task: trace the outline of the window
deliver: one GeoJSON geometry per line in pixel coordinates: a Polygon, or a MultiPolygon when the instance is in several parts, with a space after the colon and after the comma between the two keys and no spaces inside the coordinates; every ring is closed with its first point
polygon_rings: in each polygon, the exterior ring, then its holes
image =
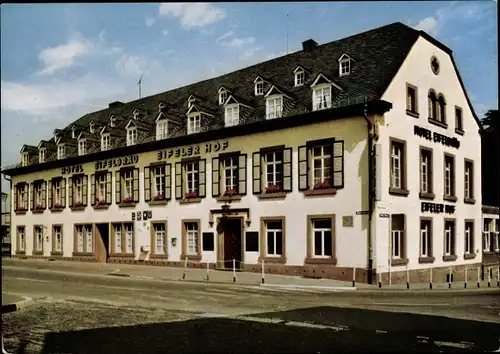
{"type": "Polygon", "coordinates": [[[305,72],[303,71],[297,71],[295,74],[295,85],[296,87],[304,85],[305,81],[305,72]]]}
{"type": "Polygon", "coordinates": [[[93,253],[93,234],[92,225],[75,225],[76,232],[75,233],[76,238],[75,242],[76,248],[76,253],[93,253]]]}
{"type": "Polygon", "coordinates": [[[432,221],[429,219],[420,219],[420,257],[423,258],[428,258],[432,257],[432,221]]]}
{"type": "Polygon", "coordinates": [[[86,140],[79,140],[78,143],[78,152],[79,156],[85,155],[86,153],[86,140]]]}
{"type": "Polygon", "coordinates": [[[168,136],[168,122],[165,120],[161,121],[160,120],[157,124],[156,133],[156,139],[159,140],[166,139],[168,136]]]}
{"type": "Polygon", "coordinates": [[[340,61],[340,71],[339,76],[349,75],[350,73],[350,59],[344,59],[340,61]]]}
{"type": "Polygon", "coordinates": [[[137,140],[138,133],[137,132],[137,128],[129,128],[127,131],[127,146],[130,146],[136,144],[137,140]]]}
{"type": "Polygon", "coordinates": [[[464,198],[469,201],[474,198],[474,191],[473,184],[474,180],[473,175],[473,162],[469,160],[465,160],[464,165],[464,198]]]}
{"type": "Polygon", "coordinates": [[[278,191],[282,190],[283,184],[283,150],[279,151],[269,152],[263,155],[264,157],[265,174],[264,175],[265,180],[264,184],[266,191],[278,191]]]}
{"type": "Polygon", "coordinates": [[[69,178],[69,187],[70,203],[70,207],[85,207],[87,204],[87,197],[88,199],[87,190],[87,175],[75,175],[69,178]]]}
{"type": "Polygon", "coordinates": [[[94,122],[91,122],[89,125],[89,131],[90,133],[94,133],[94,122]]]}
{"type": "Polygon", "coordinates": [[[153,185],[153,194],[155,199],[158,200],[165,199],[165,166],[160,166],[153,169],[154,182],[153,185]]]}
{"type": "Polygon", "coordinates": [[[103,134],[101,138],[101,150],[104,151],[109,150],[110,148],[110,142],[111,138],[109,134],[103,134]]]}
{"type": "Polygon", "coordinates": [[[438,99],[439,113],[439,118],[438,120],[443,123],[446,123],[446,102],[444,96],[441,94],[440,94],[438,99]]]}
{"type": "Polygon", "coordinates": [[[277,118],[282,117],[283,111],[283,96],[274,96],[276,97],[271,97],[267,98],[266,103],[266,118],[269,119],[277,118]]]}
{"type": "Polygon", "coordinates": [[[114,253],[121,253],[123,252],[122,239],[122,225],[120,224],[115,224],[114,226],[113,224],[114,232],[114,253]]]}
{"type": "Polygon", "coordinates": [[[406,109],[408,113],[411,113],[418,114],[418,106],[417,93],[417,89],[414,85],[407,84],[407,105],[406,109]]]}
{"type": "Polygon", "coordinates": [[[463,132],[463,120],[462,109],[459,107],[455,107],[455,122],[456,130],[463,132]]]}
{"type": "MultiPolygon", "coordinates": [[[[406,191],[406,154],[405,149],[406,145],[405,142],[399,140],[397,141],[391,139],[390,147],[391,151],[390,180],[390,188],[389,192],[396,192],[406,191]]],[[[405,195],[408,193],[404,193],[405,195]]]]}
{"type": "Polygon", "coordinates": [[[72,127],[72,138],[75,139],[77,138],[77,134],[76,127],[72,127]]]}
{"type": "Polygon", "coordinates": [[[123,184],[123,201],[125,202],[129,202],[133,201],[133,179],[134,181],[133,174],[133,170],[127,170],[123,172],[122,182],[123,184]]]}
{"type": "Polygon", "coordinates": [[[62,253],[63,248],[62,247],[63,243],[62,226],[60,225],[54,225],[53,228],[53,233],[52,237],[53,239],[52,252],[62,253]]]}
{"type": "Polygon", "coordinates": [[[260,152],[255,152],[253,155],[253,194],[261,194],[263,190],[265,193],[284,192],[290,192],[292,188],[291,183],[291,148],[285,148],[280,146],[280,147],[263,148],[260,152]]]}
{"type": "Polygon", "coordinates": [[[391,217],[391,230],[392,240],[391,238],[392,246],[392,260],[403,260],[405,257],[405,214],[392,214],[391,217]]]}
{"type": "Polygon", "coordinates": [[[32,210],[44,210],[46,207],[46,182],[41,180],[40,180],[33,182],[33,186],[32,190],[33,192],[32,199],[32,210]]]}
{"type": "Polygon", "coordinates": [[[246,170],[247,154],[237,154],[220,158],[216,157],[212,159],[212,193],[213,197],[217,197],[221,195],[225,196],[242,195],[246,195],[246,170]]]}
{"type": "Polygon", "coordinates": [[[256,96],[260,96],[264,94],[264,82],[262,80],[258,80],[260,81],[255,82],[255,94],[256,96]]]}
{"type": "Polygon", "coordinates": [[[313,103],[314,101],[313,111],[324,109],[331,108],[332,104],[331,93],[331,85],[329,85],[324,87],[314,88],[313,93],[313,103]]]}
{"type": "Polygon", "coordinates": [[[433,192],[432,177],[432,151],[430,150],[420,148],[420,193],[425,194],[430,194],[433,192]]]}
{"type": "Polygon", "coordinates": [[[48,195],[49,203],[49,208],[55,209],[64,208],[66,204],[66,186],[65,179],[60,177],[52,179],[49,183],[49,197],[48,195]]]}
{"type": "Polygon", "coordinates": [[[199,220],[183,220],[183,253],[182,257],[195,258],[201,259],[201,249],[200,228],[200,224],[199,220]]]}
{"type": "Polygon", "coordinates": [[[321,186],[330,187],[333,185],[332,177],[333,173],[332,163],[333,157],[332,145],[330,144],[325,145],[315,146],[311,148],[312,174],[313,188],[320,188],[321,186]]]}
{"type": "Polygon", "coordinates": [[[495,245],[495,247],[494,248],[496,252],[500,251],[500,244],[499,227],[500,221],[499,219],[495,219],[494,224],[495,245]]]}
{"type": "Polygon", "coordinates": [[[26,250],[26,233],[25,226],[18,226],[17,229],[17,252],[25,252],[26,250]]]}
{"type": "Polygon", "coordinates": [[[465,221],[465,241],[464,239],[465,246],[464,253],[467,254],[474,254],[474,225],[473,221],[465,221]]]}
{"type": "Polygon", "coordinates": [[[164,164],[162,165],[154,165],[149,167],[145,167],[144,174],[145,182],[145,201],[148,202],[152,200],[155,201],[162,201],[171,199],[171,164],[164,164]]]}
{"type": "Polygon", "coordinates": [[[139,168],[123,168],[119,171],[116,171],[115,180],[116,203],[135,203],[139,202],[139,168]]]}
{"type": "Polygon", "coordinates": [[[162,223],[155,222],[152,225],[153,234],[152,232],[153,238],[151,243],[153,248],[152,255],[155,256],[166,256],[167,252],[167,222],[160,222],[162,223]]]}
{"type": "Polygon", "coordinates": [[[187,133],[190,134],[199,133],[201,130],[201,114],[196,114],[189,117],[188,118],[188,122],[187,133]]]}
{"type": "Polygon", "coordinates": [[[14,206],[15,212],[23,212],[28,210],[28,194],[29,184],[27,183],[18,183],[15,187],[15,195],[14,206]]]}
{"type": "Polygon", "coordinates": [[[439,113],[438,109],[437,98],[435,93],[432,89],[429,93],[428,98],[428,111],[429,117],[430,119],[439,120],[438,113],[439,113]]]}
{"type": "Polygon", "coordinates": [[[221,90],[219,94],[219,105],[223,105],[226,102],[227,98],[227,91],[223,90],[221,90]]]}
{"type": "Polygon", "coordinates": [[[91,175],[91,204],[99,206],[102,205],[109,205],[112,203],[111,188],[111,180],[112,176],[111,172],[102,171],[100,172],[96,172],[95,175],[91,175]]]}
{"type": "Polygon", "coordinates": [[[57,150],[57,158],[60,159],[64,159],[65,157],[65,145],[58,145],[57,150]]]}
{"type": "Polygon", "coordinates": [[[486,252],[493,252],[494,247],[493,246],[493,242],[490,242],[490,230],[490,225],[492,225],[493,221],[494,220],[485,218],[484,220],[483,227],[483,251],[486,252]]]}
{"type": "Polygon", "coordinates": [[[110,127],[116,127],[116,122],[117,120],[115,116],[111,116],[110,119],[110,127]]]}
{"type": "Polygon", "coordinates": [[[317,219],[312,221],[313,239],[313,253],[313,257],[320,258],[327,258],[333,256],[333,242],[332,227],[332,223],[330,219],[317,219]]]}
{"type": "Polygon", "coordinates": [[[39,150],[39,163],[41,163],[45,162],[45,158],[46,152],[45,148],[43,148],[39,150]]]}
{"type": "Polygon", "coordinates": [[[43,254],[43,231],[42,226],[34,226],[34,248],[33,253],[36,254],[43,254]]]}
{"type": "Polygon", "coordinates": [[[23,153],[22,156],[22,166],[28,166],[29,162],[29,154],[27,153],[23,153]]]}
{"type": "Polygon", "coordinates": [[[455,254],[455,222],[451,220],[445,220],[445,227],[444,238],[445,236],[444,245],[444,256],[454,256],[455,254]]]}
{"type": "Polygon", "coordinates": [[[176,189],[175,193],[177,199],[205,197],[205,159],[196,160],[176,163],[175,170],[176,175],[175,182],[176,189]]]}
{"type": "Polygon", "coordinates": [[[265,245],[266,257],[279,257],[283,255],[284,244],[283,243],[283,224],[282,220],[265,220],[264,223],[266,239],[265,245]]]}
{"type": "Polygon", "coordinates": [[[445,155],[444,182],[444,196],[447,197],[454,197],[455,193],[455,184],[454,161],[454,157],[449,155],[445,155]]]}
{"type": "Polygon", "coordinates": [[[239,124],[239,105],[230,105],[225,108],[225,126],[234,126],[239,124]]]}
{"type": "Polygon", "coordinates": [[[134,246],[133,248],[134,242],[134,231],[133,224],[131,223],[126,223],[128,224],[124,224],[125,238],[125,252],[130,254],[135,252],[134,251],[134,246]]]}

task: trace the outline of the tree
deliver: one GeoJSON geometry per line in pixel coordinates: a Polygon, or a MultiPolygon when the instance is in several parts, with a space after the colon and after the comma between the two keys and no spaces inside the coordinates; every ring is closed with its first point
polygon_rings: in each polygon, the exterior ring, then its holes
{"type": "Polygon", "coordinates": [[[500,206],[500,186],[499,182],[500,178],[500,160],[499,152],[500,148],[499,137],[499,125],[498,110],[488,110],[481,121],[484,128],[482,135],[482,193],[483,205],[500,206]]]}
{"type": "Polygon", "coordinates": [[[498,110],[488,110],[485,114],[484,118],[481,121],[486,132],[489,133],[496,133],[498,137],[499,127],[499,123],[498,110]]]}

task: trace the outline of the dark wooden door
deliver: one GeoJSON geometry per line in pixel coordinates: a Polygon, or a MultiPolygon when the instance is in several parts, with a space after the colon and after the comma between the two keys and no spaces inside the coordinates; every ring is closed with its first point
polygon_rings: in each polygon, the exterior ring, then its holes
{"type": "Polygon", "coordinates": [[[241,230],[241,219],[229,219],[225,221],[224,228],[224,267],[232,269],[233,265],[233,259],[237,260],[236,261],[236,268],[240,268],[242,257],[242,249],[241,245],[242,241],[241,230]]]}

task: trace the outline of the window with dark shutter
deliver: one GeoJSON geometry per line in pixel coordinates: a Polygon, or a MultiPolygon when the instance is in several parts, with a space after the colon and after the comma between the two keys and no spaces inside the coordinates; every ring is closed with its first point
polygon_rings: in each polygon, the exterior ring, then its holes
{"type": "Polygon", "coordinates": [[[344,141],[335,141],[333,151],[333,175],[334,173],[333,180],[333,184],[335,188],[344,188],[344,141]]]}
{"type": "Polygon", "coordinates": [[[151,172],[150,167],[144,167],[144,194],[145,202],[149,202],[151,199],[151,172]]]}
{"type": "Polygon", "coordinates": [[[139,169],[137,168],[136,167],[133,171],[133,198],[134,202],[139,202],[139,169]]]}
{"type": "Polygon", "coordinates": [[[175,167],[175,198],[178,199],[182,199],[183,196],[182,191],[182,166],[181,162],[176,162],[175,167]]]}
{"type": "Polygon", "coordinates": [[[41,189],[42,205],[42,209],[44,209],[44,211],[47,207],[47,201],[46,197],[47,189],[47,182],[45,181],[44,180],[41,184],[41,189]]]}
{"type": "Polygon", "coordinates": [[[259,194],[262,192],[261,179],[261,157],[260,152],[254,152],[252,158],[252,182],[253,194],[259,194]]]}
{"type": "Polygon", "coordinates": [[[238,156],[238,191],[239,195],[246,195],[246,178],[247,180],[246,175],[247,154],[242,154],[238,156]]]}
{"type": "Polygon", "coordinates": [[[88,204],[88,177],[87,175],[83,175],[82,190],[82,200],[83,206],[87,206],[88,204]]]}
{"type": "Polygon", "coordinates": [[[298,165],[299,173],[299,185],[298,187],[300,191],[307,190],[309,189],[309,160],[308,155],[307,146],[299,146],[298,151],[298,161],[299,167],[298,165]]]}
{"type": "Polygon", "coordinates": [[[51,209],[53,208],[53,203],[52,192],[53,184],[52,180],[49,180],[48,185],[48,208],[51,209]]]}
{"type": "Polygon", "coordinates": [[[216,197],[220,196],[220,183],[219,162],[219,158],[215,157],[213,158],[212,159],[212,197],[216,197]]]}
{"type": "Polygon", "coordinates": [[[62,178],[60,184],[61,182],[61,207],[64,208],[66,207],[66,178],[62,178]]]}
{"type": "Polygon", "coordinates": [[[201,159],[198,164],[198,171],[199,175],[198,180],[198,196],[202,198],[206,196],[206,161],[205,159],[201,159]]]}
{"type": "Polygon", "coordinates": [[[96,203],[96,187],[95,178],[96,180],[95,174],[91,174],[90,178],[91,180],[91,197],[90,195],[91,200],[91,204],[93,207],[96,203]]]}
{"type": "Polygon", "coordinates": [[[285,148],[283,151],[283,191],[286,192],[291,192],[292,190],[292,148],[285,148]]]}
{"type": "Polygon", "coordinates": [[[106,195],[105,200],[106,204],[111,205],[112,203],[112,172],[107,172],[106,175],[106,195]]]}
{"type": "Polygon", "coordinates": [[[72,177],[68,177],[69,200],[69,207],[73,207],[74,205],[73,185],[73,179],[72,177]]]}
{"type": "Polygon", "coordinates": [[[14,210],[17,211],[19,210],[19,206],[21,202],[20,199],[20,186],[18,183],[15,187],[14,207],[14,210]]]}
{"type": "Polygon", "coordinates": [[[116,171],[115,174],[115,190],[116,188],[115,195],[115,203],[119,204],[120,202],[121,204],[121,175],[120,171],[116,171]]]}
{"type": "Polygon", "coordinates": [[[30,190],[29,194],[30,200],[30,209],[33,210],[34,210],[34,192],[35,194],[34,186],[34,182],[30,183],[30,190]]]}
{"type": "Polygon", "coordinates": [[[165,200],[170,200],[171,198],[171,164],[166,164],[165,167],[165,200]]]}

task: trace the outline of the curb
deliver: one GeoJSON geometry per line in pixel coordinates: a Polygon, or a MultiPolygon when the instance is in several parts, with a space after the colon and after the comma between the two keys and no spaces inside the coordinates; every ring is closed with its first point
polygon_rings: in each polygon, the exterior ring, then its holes
{"type": "Polygon", "coordinates": [[[298,289],[323,290],[332,291],[352,291],[359,290],[355,287],[343,286],[325,286],[305,285],[283,284],[260,284],[261,287],[266,288],[266,287],[273,288],[282,288],[291,290],[298,289]]]}
{"type": "Polygon", "coordinates": [[[41,297],[35,299],[29,298],[17,302],[12,304],[2,305],[1,313],[3,314],[13,312],[15,312],[28,307],[44,301],[47,300],[47,297],[41,297]]]}

